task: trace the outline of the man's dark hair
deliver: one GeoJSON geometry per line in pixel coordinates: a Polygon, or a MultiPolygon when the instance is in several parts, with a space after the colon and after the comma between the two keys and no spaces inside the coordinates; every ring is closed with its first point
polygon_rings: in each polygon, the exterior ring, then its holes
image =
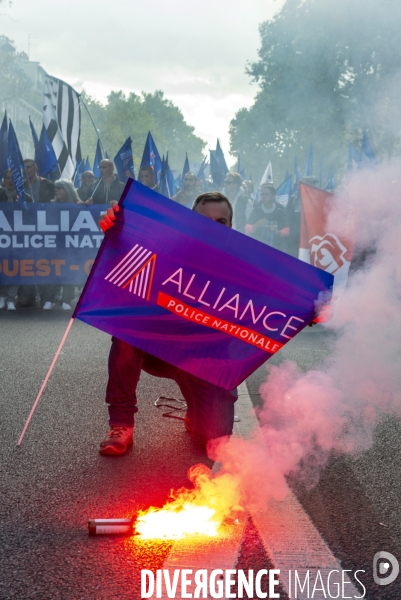
{"type": "Polygon", "coordinates": [[[207,203],[214,202],[220,203],[223,202],[227,203],[230,210],[230,222],[232,222],[233,216],[233,208],[231,203],[228,198],[221,193],[217,191],[204,193],[198,196],[195,200],[193,204],[192,209],[193,211],[199,204],[203,205],[207,203]]]}
{"type": "Polygon", "coordinates": [[[23,162],[24,164],[29,163],[33,163],[36,168],[37,168],[37,165],[34,159],[31,159],[27,158],[29,159],[24,159],[23,162]]]}
{"type": "Polygon", "coordinates": [[[141,172],[150,172],[154,177],[154,171],[152,167],[148,165],[146,165],[141,167],[138,174],[138,178],[141,172]]]}

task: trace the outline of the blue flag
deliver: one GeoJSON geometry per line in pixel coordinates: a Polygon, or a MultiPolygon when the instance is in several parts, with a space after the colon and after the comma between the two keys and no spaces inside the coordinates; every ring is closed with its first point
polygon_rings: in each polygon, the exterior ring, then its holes
{"type": "Polygon", "coordinates": [[[335,180],[334,169],[332,164],[330,164],[328,175],[328,179],[325,187],[325,191],[331,191],[335,190],[337,186],[335,180]]]}
{"type": "Polygon", "coordinates": [[[213,183],[216,188],[219,189],[223,187],[225,178],[228,171],[228,169],[223,152],[221,148],[219,140],[217,140],[216,150],[210,150],[210,169],[213,183]]]}
{"type": "Polygon", "coordinates": [[[353,172],[359,169],[360,163],[360,154],[352,143],[350,143],[348,156],[347,163],[347,171],[349,172],[353,172]]]}
{"type": "Polygon", "coordinates": [[[181,173],[176,177],[175,182],[176,190],[178,189],[182,189],[182,184],[183,186],[182,180],[181,173]]]}
{"type": "Polygon", "coordinates": [[[245,172],[243,168],[242,169],[241,160],[240,154],[238,154],[237,171],[241,176],[244,181],[246,178],[245,172]]]}
{"type": "Polygon", "coordinates": [[[107,232],[73,316],[118,338],[197,377],[229,390],[233,389],[312,321],[315,316],[315,303],[320,293],[330,289],[334,280],[331,274],[257,241],[174,202],[167,202],[163,196],[133,180],[128,180],[120,202],[115,225],[107,232]]]}
{"type": "Polygon", "coordinates": [[[100,177],[100,172],[99,165],[101,161],[102,159],[103,161],[103,155],[101,147],[100,141],[98,138],[96,149],[93,167],[93,172],[96,178],[99,179],[100,177]]]}
{"type": "Polygon", "coordinates": [[[30,116],[29,118],[29,122],[32,136],[35,152],[39,141],[39,139],[33,123],[32,122],[30,116]]]}
{"type": "Polygon", "coordinates": [[[89,171],[91,171],[91,166],[89,160],[89,156],[87,156],[85,162],[84,172],[89,171]]]}
{"type": "Polygon", "coordinates": [[[0,130],[0,180],[2,179],[5,171],[8,167],[8,126],[7,115],[5,111],[4,116],[0,130]]]}
{"type": "Polygon", "coordinates": [[[149,131],[147,137],[140,167],[149,166],[153,169],[154,173],[154,179],[157,184],[160,180],[160,177],[162,165],[160,155],[157,148],[150,131],[149,131]]]}
{"type": "Polygon", "coordinates": [[[304,176],[312,176],[313,174],[313,151],[312,144],[310,144],[306,163],[305,168],[304,176]]]}
{"type": "Polygon", "coordinates": [[[168,158],[168,153],[167,151],[166,162],[166,169],[167,179],[170,196],[170,198],[171,198],[176,195],[177,192],[176,183],[173,173],[169,165],[168,158]]]}
{"type": "Polygon", "coordinates": [[[208,157],[205,157],[202,162],[197,174],[197,178],[202,180],[204,189],[204,192],[209,192],[210,190],[208,182],[205,177],[205,169],[208,164],[206,161],[208,157]]]}
{"type": "Polygon", "coordinates": [[[160,175],[159,186],[159,194],[165,197],[170,198],[170,194],[168,184],[167,175],[166,162],[163,155],[162,159],[162,163],[160,175]]]}
{"type": "Polygon", "coordinates": [[[85,161],[84,159],[77,165],[76,169],[73,182],[76,189],[80,188],[82,184],[82,180],[81,180],[83,172],[85,172],[85,161]]]}
{"type": "Polygon", "coordinates": [[[373,164],[377,164],[376,156],[371,146],[367,137],[366,133],[364,132],[361,145],[360,154],[360,161],[361,165],[365,165],[369,163],[373,164]]]}
{"type": "Polygon", "coordinates": [[[23,175],[23,162],[18,142],[11,120],[10,119],[8,135],[8,165],[11,170],[14,183],[17,192],[18,202],[21,206],[27,209],[23,175]]]}
{"type": "Polygon", "coordinates": [[[186,151],[186,156],[183,168],[182,175],[182,183],[184,180],[184,176],[185,178],[186,173],[190,172],[190,168],[189,164],[188,155],[186,151]]]}
{"type": "Polygon", "coordinates": [[[285,208],[287,207],[292,190],[292,176],[288,175],[280,186],[276,190],[276,201],[280,204],[285,208]]]}
{"type": "Polygon", "coordinates": [[[47,133],[45,126],[43,125],[38,143],[35,149],[35,161],[38,168],[38,172],[40,176],[54,181],[60,177],[60,172],[58,162],[54,150],[47,133]]]}
{"type": "Polygon", "coordinates": [[[292,196],[295,196],[297,192],[298,188],[298,183],[302,176],[299,167],[297,158],[296,156],[294,160],[294,164],[295,182],[292,191],[292,196]]]}
{"type": "Polygon", "coordinates": [[[128,137],[121,148],[118,151],[114,159],[114,163],[116,167],[119,179],[124,183],[128,182],[128,178],[132,178],[135,179],[134,164],[133,160],[132,143],[131,137],[128,137]]]}
{"type": "Polygon", "coordinates": [[[176,185],[175,181],[174,176],[169,166],[168,159],[168,152],[166,158],[162,157],[162,166],[160,175],[159,192],[162,195],[168,198],[172,198],[176,193],[176,185]]]}

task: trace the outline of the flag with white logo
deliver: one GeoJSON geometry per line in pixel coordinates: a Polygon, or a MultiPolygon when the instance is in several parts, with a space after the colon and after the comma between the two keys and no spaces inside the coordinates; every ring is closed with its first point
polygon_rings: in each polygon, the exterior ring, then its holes
{"type": "Polygon", "coordinates": [[[332,231],[328,231],[326,226],[327,218],[334,200],[333,194],[302,182],[300,183],[301,213],[299,259],[334,275],[335,290],[345,286],[354,248],[354,233],[355,221],[351,205],[348,219],[343,228],[343,236],[332,231]]]}
{"type": "Polygon", "coordinates": [[[315,303],[320,293],[331,289],[332,275],[272,248],[166,198],[130,178],[126,185],[115,224],[107,233],[73,316],[118,338],[197,377],[229,390],[234,388],[313,320],[315,316],[315,303]]]}

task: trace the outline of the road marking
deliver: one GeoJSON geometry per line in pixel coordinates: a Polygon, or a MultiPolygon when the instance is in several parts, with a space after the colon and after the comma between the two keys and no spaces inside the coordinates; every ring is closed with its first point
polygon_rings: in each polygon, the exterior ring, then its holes
{"type": "MultiPolygon", "coordinates": [[[[332,570],[337,570],[341,572],[341,565],[331,552],[329,548],[292,492],[288,487],[288,494],[283,501],[269,500],[265,509],[259,510],[251,510],[251,516],[261,538],[266,551],[275,568],[280,569],[280,581],[289,596],[294,591],[294,569],[298,573],[303,583],[307,570],[311,571],[312,588],[316,575],[316,571],[320,570],[323,581],[326,585],[328,573],[332,570]],[[292,584],[290,589],[288,573],[292,570],[292,584]]],[[[259,425],[245,381],[239,388],[240,401],[235,413],[242,419],[237,424],[238,433],[243,437],[248,437],[251,432],[256,430],[259,425]]],[[[350,597],[361,595],[345,574],[346,592],[350,597]]],[[[306,591],[300,592],[298,587],[297,596],[300,600],[310,598],[306,591]]],[[[326,597],[323,592],[316,591],[313,597],[317,600],[322,600],[326,597]]]]}

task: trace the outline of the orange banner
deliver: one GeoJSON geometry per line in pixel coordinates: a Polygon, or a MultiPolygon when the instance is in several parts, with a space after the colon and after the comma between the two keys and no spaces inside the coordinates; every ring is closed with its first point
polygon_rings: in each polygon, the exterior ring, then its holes
{"type": "Polygon", "coordinates": [[[233,324],[229,322],[213,316],[205,312],[184,303],[164,293],[159,291],[156,304],[185,319],[220,331],[224,331],[228,334],[233,336],[259,348],[271,354],[275,353],[283,347],[283,344],[250,329],[242,325],[233,324]]]}

